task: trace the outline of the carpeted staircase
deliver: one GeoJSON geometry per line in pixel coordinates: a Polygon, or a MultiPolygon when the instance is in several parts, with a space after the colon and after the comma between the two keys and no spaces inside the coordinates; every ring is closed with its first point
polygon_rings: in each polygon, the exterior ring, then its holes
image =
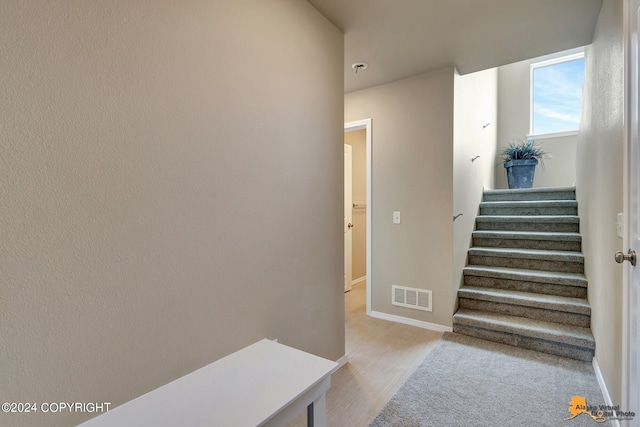
{"type": "Polygon", "coordinates": [[[595,342],[590,329],[590,308],[587,298],[587,281],[584,275],[584,258],[581,252],[581,240],[574,188],[539,188],[541,189],[495,190],[485,192],[473,236],[473,244],[468,253],[468,265],[464,270],[464,282],[458,293],[459,308],[453,319],[454,332],[501,343],[585,361],[591,361],[595,351],[595,342]]]}

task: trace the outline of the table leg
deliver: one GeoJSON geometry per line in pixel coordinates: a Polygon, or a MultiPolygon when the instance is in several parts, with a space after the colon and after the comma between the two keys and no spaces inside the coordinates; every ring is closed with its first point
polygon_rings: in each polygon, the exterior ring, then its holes
{"type": "Polygon", "coordinates": [[[314,402],[313,402],[307,406],[307,427],[314,427],[314,402]]]}
{"type": "Polygon", "coordinates": [[[324,393],[319,397],[307,407],[307,427],[326,427],[326,396],[324,393]]]}

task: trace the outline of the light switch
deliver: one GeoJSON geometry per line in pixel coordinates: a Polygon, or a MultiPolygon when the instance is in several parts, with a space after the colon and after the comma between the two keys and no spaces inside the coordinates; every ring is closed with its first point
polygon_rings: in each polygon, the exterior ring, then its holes
{"type": "Polygon", "coordinates": [[[401,222],[401,215],[400,211],[394,211],[393,214],[393,224],[400,224],[401,222]]]}

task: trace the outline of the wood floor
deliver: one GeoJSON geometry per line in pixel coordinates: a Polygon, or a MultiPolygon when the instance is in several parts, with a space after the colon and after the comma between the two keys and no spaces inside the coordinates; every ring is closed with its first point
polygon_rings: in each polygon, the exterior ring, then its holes
{"type": "MultiPolygon", "coordinates": [[[[442,335],[441,333],[369,317],[365,313],[365,282],[353,286],[353,290],[345,294],[346,335],[346,351],[350,362],[332,375],[332,385],[327,394],[327,426],[331,427],[354,426],[352,427],[368,426],[408,377],[417,367],[429,351],[442,335]]],[[[306,426],[306,414],[302,414],[288,426],[306,426]]]]}

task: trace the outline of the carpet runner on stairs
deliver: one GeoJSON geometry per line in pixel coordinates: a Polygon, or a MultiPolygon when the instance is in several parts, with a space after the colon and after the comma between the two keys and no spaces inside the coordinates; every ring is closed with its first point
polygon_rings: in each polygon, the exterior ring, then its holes
{"type": "Polygon", "coordinates": [[[491,190],[484,193],[473,237],[473,244],[468,253],[468,265],[464,270],[464,282],[458,293],[458,309],[453,318],[454,332],[524,348],[590,362],[595,354],[595,341],[590,329],[591,310],[587,298],[587,281],[584,275],[584,258],[581,252],[581,239],[574,188],[541,188],[514,190],[491,190]]]}

